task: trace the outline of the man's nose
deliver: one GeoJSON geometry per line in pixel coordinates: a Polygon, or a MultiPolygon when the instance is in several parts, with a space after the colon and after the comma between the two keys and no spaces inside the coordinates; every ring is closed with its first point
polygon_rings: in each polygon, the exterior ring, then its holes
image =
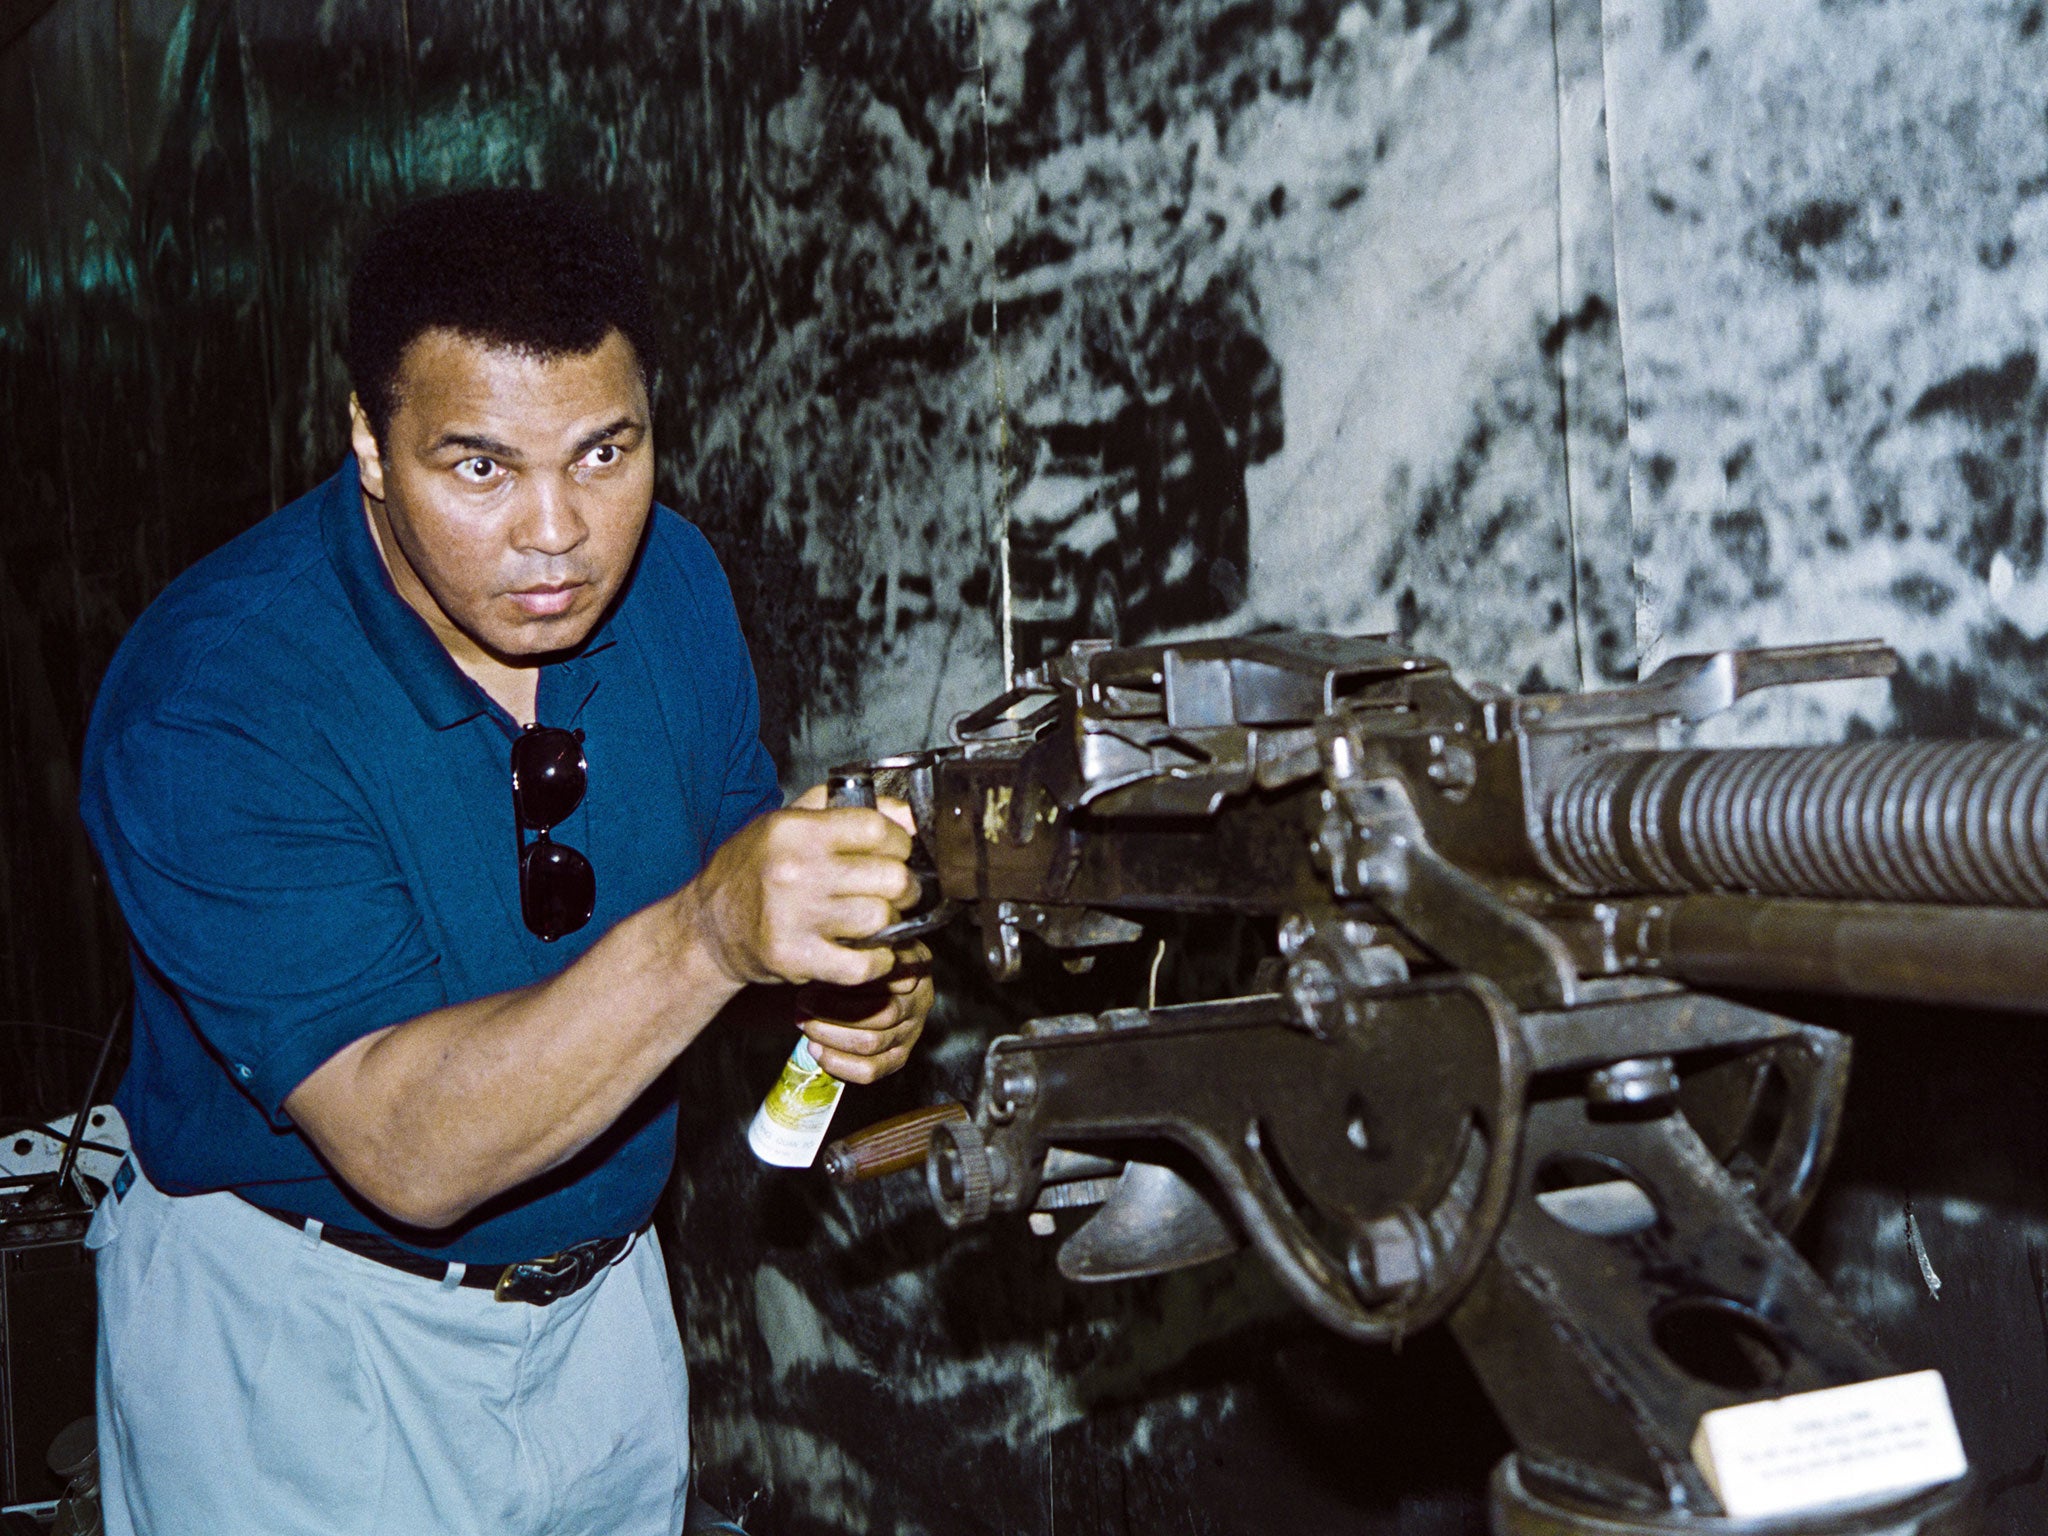
{"type": "Polygon", "coordinates": [[[588,537],[588,525],[579,508],[577,488],[553,477],[543,477],[531,483],[531,489],[515,531],[515,547],[549,555],[566,554],[580,545],[588,537]]]}

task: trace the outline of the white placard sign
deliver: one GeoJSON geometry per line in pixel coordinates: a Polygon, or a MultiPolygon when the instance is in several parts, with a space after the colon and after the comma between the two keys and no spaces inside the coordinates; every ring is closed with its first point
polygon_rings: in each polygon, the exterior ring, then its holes
{"type": "Polygon", "coordinates": [[[1940,1372],[1929,1370],[1710,1411],[1702,1417],[1692,1443],[1693,1457],[1731,1517],[1746,1519],[1800,1513],[1915,1491],[1962,1476],[1968,1467],[1940,1372]]]}

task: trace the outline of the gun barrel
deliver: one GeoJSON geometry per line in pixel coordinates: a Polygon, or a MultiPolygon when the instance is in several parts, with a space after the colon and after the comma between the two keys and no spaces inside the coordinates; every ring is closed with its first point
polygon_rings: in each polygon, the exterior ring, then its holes
{"type": "Polygon", "coordinates": [[[2048,908],[2048,740],[2004,742],[1866,742],[1840,746],[1624,751],[1593,757],[1566,775],[1545,805],[1541,826],[1544,850],[1574,890],[1583,895],[1732,892],[1851,901],[1940,903],[1982,907],[2048,908]]]}
{"type": "Polygon", "coordinates": [[[1672,901],[1657,932],[1646,934],[1645,950],[1660,972],[1700,985],[1776,989],[2048,1013],[2048,911],[1701,895],[1672,901]]]}

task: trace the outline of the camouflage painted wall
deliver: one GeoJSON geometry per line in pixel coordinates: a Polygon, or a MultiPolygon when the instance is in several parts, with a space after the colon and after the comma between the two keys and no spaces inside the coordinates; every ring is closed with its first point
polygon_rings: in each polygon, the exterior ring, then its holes
{"type": "MultiPolygon", "coordinates": [[[[731,569],[762,677],[768,737],[793,784],[851,752],[921,744],[1017,663],[1085,632],[1137,637],[1285,624],[1398,630],[1476,674],[1512,684],[1597,684],[1700,645],[1884,633],[1909,654],[1902,680],[1751,708],[1717,735],[2038,730],[2047,707],[2040,336],[2048,308],[2048,36],[2030,0],[729,0],[675,4],[62,0],[0,58],[0,614],[8,737],[0,759],[0,982],[7,1014],[93,1028],[116,994],[118,945],[68,810],[91,688],[126,623],[177,569],[323,475],[341,451],[340,274],[366,226],[409,194],[482,180],[591,193],[642,239],[662,298],[661,493],[704,525],[731,569]]],[[[1477,1530],[1476,1485],[1502,1446],[1462,1366],[1438,1338],[1391,1357],[1344,1348],[1292,1315],[1252,1266],[1225,1265],[1155,1284],[1076,1294],[1021,1232],[946,1239],[909,1188],[850,1198],[754,1168],[734,1137],[786,1043],[735,1018],[691,1056],[673,1252],[706,1482],[769,1531],[1395,1532],[1477,1530]]],[[[2003,1531],[2048,1521],[2038,1434],[2048,1412],[2039,1047],[2024,1030],[1891,1011],[1850,1017],[1865,1058],[1835,1191],[1811,1224],[1813,1250],[1901,1360],[1948,1368],[2003,1531]],[[1948,1289],[1932,1299],[1904,1239],[1906,1202],[1948,1289]]],[[[1002,1001],[950,956],[952,989],[926,1061],[842,1110],[850,1123],[966,1086],[1002,1001]]],[[[1143,977],[1110,967],[1066,998],[1126,1002],[1143,977]]]]}

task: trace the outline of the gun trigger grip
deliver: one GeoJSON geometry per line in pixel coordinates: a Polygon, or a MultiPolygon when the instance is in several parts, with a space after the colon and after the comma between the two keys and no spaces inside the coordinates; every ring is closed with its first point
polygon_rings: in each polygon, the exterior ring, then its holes
{"type": "Polygon", "coordinates": [[[840,939],[836,941],[846,947],[856,949],[890,948],[927,937],[946,927],[958,913],[961,904],[946,898],[928,912],[890,924],[871,934],[858,938],[840,939]]]}

